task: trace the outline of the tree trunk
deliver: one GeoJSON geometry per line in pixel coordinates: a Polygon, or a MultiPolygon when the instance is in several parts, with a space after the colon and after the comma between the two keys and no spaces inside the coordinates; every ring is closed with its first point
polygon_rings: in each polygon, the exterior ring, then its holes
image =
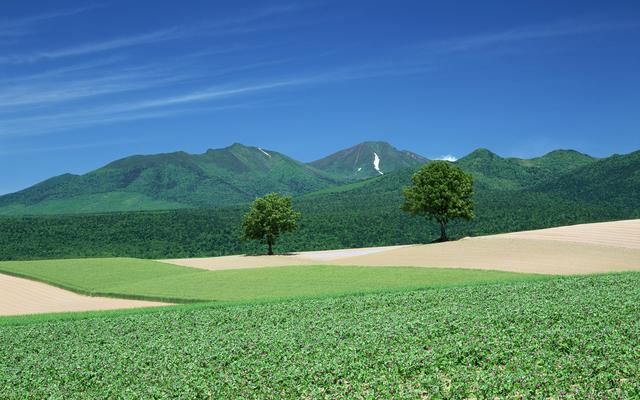
{"type": "Polygon", "coordinates": [[[440,222],[440,224],[441,236],[439,240],[440,242],[444,242],[448,241],[448,238],[446,232],[446,223],[444,222],[440,222]]]}
{"type": "Polygon", "coordinates": [[[273,247],[272,249],[273,244],[273,240],[270,238],[267,239],[268,247],[268,255],[273,255],[273,247]]]}

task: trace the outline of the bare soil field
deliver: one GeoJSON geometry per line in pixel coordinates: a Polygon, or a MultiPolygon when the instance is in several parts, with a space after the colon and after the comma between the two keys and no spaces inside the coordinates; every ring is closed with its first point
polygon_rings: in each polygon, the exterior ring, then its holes
{"type": "Polygon", "coordinates": [[[242,255],[226,256],[206,258],[194,258],[159,260],[158,261],[176,265],[212,270],[240,269],[266,267],[313,265],[331,264],[331,262],[340,260],[351,257],[377,254],[386,252],[392,250],[410,247],[405,245],[406,246],[393,246],[334,250],[318,251],[294,253],[285,255],[263,256],[250,256],[242,255]]]}
{"type": "Polygon", "coordinates": [[[19,315],[45,313],[79,311],[91,311],[160,306],[168,305],[165,303],[84,296],[43,283],[2,274],[0,274],[0,316],[19,315]]]}
{"type": "Polygon", "coordinates": [[[173,264],[212,270],[265,267],[292,265],[321,265],[400,266],[461,268],[471,268],[560,275],[640,270],[640,220],[621,221],[580,225],[463,239],[451,242],[422,245],[296,253],[291,255],[271,256],[233,256],[193,259],[163,260],[173,264]]]}
{"type": "Polygon", "coordinates": [[[579,243],[636,249],[640,249],[640,219],[628,220],[600,223],[584,224],[531,231],[517,232],[491,236],[488,238],[502,238],[548,240],[579,243]]]}

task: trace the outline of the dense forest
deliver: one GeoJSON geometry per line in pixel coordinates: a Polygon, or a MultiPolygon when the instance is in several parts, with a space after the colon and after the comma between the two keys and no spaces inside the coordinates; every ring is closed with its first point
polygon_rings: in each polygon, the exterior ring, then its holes
{"type": "MultiPolygon", "coordinates": [[[[0,218],[0,260],[19,259],[124,256],[147,258],[175,258],[263,252],[264,247],[254,242],[245,243],[240,240],[240,228],[242,216],[247,207],[238,206],[221,209],[198,209],[37,217],[0,218]]],[[[279,252],[431,242],[438,237],[437,226],[433,222],[407,215],[400,210],[401,194],[397,192],[380,196],[366,192],[361,196],[346,196],[340,193],[327,194],[310,199],[296,199],[293,206],[302,212],[299,231],[282,236],[275,248],[279,252]]],[[[585,205],[539,193],[532,193],[526,196],[514,196],[509,192],[480,192],[476,197],[476,220],[469,222],[456,222],[449,227],[452,237],[487,234],[606,220],[640,217],[636,211],[585,205]]]]}

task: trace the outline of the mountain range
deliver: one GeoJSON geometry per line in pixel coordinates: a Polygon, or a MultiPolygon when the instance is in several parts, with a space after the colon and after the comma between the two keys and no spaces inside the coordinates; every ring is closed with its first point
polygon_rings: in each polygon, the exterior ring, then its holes
{"type": "MultiPolygon", "coordinates": [[[[298,231],[282,236],[275,247],[279,252],[406,244],[428,242],[438,237],[437,225],[401,212],[402,189],[410,183],[412,175],[427,159],[412,153],[398,150],[383,142],[367,142],[307,164],[299,162],[275,151],[236,144],[226,148],[193,155],[182,152],[125,158],[83,175],[64,175],[55,177],[22,191],[0,197],[0,260],[48,258],[110,257],[178,258],[261,252],[260,243],[240,241],[242,218],[250,202],[257,196],[273,190],[293,195],[293,205],[302,215],[298,231]]],[[[640,152],[596,158],[571,150],[555,150],[541,157],[526,159],[502,157],[486,149],[477,149],[454,163],[474,176],[476,218],[472,221],[455,221],[450,224],[451,237],[472,236],[619,219],[640,218],[640,152]]]]}
{"type": "MultiPolygon", "coordinates": [[[[200,155],[180,152],[152,155],[137,155],[121,159],[83,175],[66,174],[52,178],[16,193],[0,196],[0,215],[44,215],[232,206],[249,202],[257,197],[273,191],[297,197],[307,201],[341,193],[341,197],[352,198],[381,194],[381,201],[388,201],[390,192],[398,202],[402,187],[408,183],[412,173],[428,159],[412,152],[397,149],[385,142],[365,142],[309,163],[303,163],[273,150],[236,144],[220,149],[210,149],[200,155]]],[[[486,149],[478,149],[454,163],[474,175],[477,194],[481,196],[509,191],[511,197],[541,195],[588,205],[606,206],[608,202],[622,205],[636,211],[640,197],[640,152],[599,159],[571,150],[557,150],[540,157],[530,159],[504,158],[486,149]]]]}
{"type": "Polygon", "coordinates": [[[25,214],[48,214],[166,209],[226,206],[250,201],[269,192],[277,192],[295,196],[375,176],[424,163],[427,159],[412,153],[398,150],[385,142],[365,142],[306,165],[276,151],[237,144],[221,149],[210,149],[202,154],[191,154],[180,152],[152,155],[137,155],[121,159],[83,175],[66,174],[49,179],[24,190],[0,197],[0,214],[8,215],[25,214]]]}

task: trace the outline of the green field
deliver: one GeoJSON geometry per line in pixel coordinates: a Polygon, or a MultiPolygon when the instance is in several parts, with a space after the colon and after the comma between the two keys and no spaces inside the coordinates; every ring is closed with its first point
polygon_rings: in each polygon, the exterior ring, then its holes
{"type": "Polygon", "coordinates": [[[44,321],[5,320],[0,329],[0,399],[38,398],[181,398],[186,399],[209,398],[455,398],[638,398],[640,394],[640,273],[563,277],[549,280],[411,291],[262,304],[222,306],[188,305],[172,310],[114,314],[79,319],[44,321]]]}
{"type": "Polygon", "coordinates": [[[307,297],[317,297],[378,291],[399,290],[429,287],[443,287],[475,284],[547,279],[541,275],[479,270],[384,267],[303,266],[212,271],[175,266],[153,261],[132,259],[81,259],[75,260],[31,261],[19,262],[0,262],[0,271],[49,283],[85,294],[140,299],[150,299],[180,302],[207,301],[232,302],[245,302],[307,297]]]}

